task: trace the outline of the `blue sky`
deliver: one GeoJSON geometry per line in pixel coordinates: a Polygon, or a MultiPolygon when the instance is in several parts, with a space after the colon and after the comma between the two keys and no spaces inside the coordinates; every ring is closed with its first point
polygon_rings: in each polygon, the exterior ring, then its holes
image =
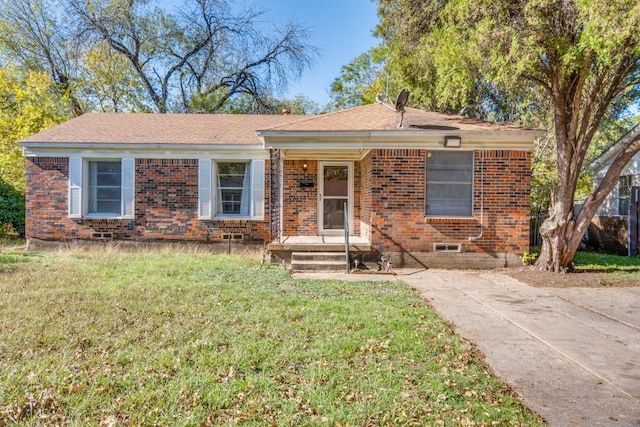
{"type": "Polygon", "coordinates": [[[320,56],[316,61],[312,70],[307,70],[299,81],[290,83],[289,90],[283,95],[288,98],[301,94],[317,102],[322,106],[328,102],[330,84],[339,75],[341,66],[345,65],[360,54],[380,43],[371,33],[378,22],[377,13],[377,2],[370,0],[256,0],[256,4],[268,9],[268,14],[276,24],[281,25],[293,20],[310,29],[311,36],[309,42],[320,50],[320,56]]]}

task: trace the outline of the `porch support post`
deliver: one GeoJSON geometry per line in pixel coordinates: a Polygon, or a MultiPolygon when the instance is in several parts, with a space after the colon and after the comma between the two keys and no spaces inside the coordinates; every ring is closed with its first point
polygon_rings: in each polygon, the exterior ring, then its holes
{"type": "Polygon", "coordinates": [[[348,206],[348,202],[344,202],[344,228],[345,244],[346,266],[346,273],[349,274],[350,272],[350,265],[349,242],[349,223],[348,221],[349,217],[348,206]]]}
{"type": "Polygon", "coordinates": [[[269,187],[270,200],[269,204],[270,212],[270,242],[280,241],[281,233],[281,168],[280,149],[270,149],[269,187]]]}

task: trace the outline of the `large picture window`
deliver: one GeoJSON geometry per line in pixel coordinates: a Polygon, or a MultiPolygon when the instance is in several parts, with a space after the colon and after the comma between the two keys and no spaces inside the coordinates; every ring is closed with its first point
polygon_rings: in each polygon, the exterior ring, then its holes
{"type": "Polygon", "coordinates": [[[220,215],[249,215],[250,180],[249,163],[245,162],[217,162],[217,181],[216,185],[217,191],[217,207],[216,212],[220,215]]]}
{"type": "Polygon", "coordinates": [[[451,217],[471,217],[473,202],[473,152],[467,151],[428,151],[426,161],[426,188],[425,211],[426,216],[451,217]]]}

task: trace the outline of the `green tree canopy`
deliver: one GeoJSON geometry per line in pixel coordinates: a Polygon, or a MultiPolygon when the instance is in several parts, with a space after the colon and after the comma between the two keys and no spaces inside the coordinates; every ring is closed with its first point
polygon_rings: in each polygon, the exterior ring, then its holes
{"type": "Polygon", "coordinates": [[[317,55],[317,49],[307,43],[308,30],[295,22],[279,28],[268,23],[265,12],[227,0],[187,0],[171,7],[158,0],[0,0],[0,60],[24,70],[45,71],[77,115],[93,110],[111,111],[212,112],[224,110],[225,104],[237,97],[251,98],[251,103],[269,105],[270,100],[309,67],[317,55]]]}
{"type": "Polygon", "coordinates": [[[20,234],[24,234],[25,208],[24,204],[25,182],[25,161],[17,141],[31,134],[59,123],[71,117],[70,103],[62,98],[57,86],[46,72],[30,72],[24,75],[15,69],[0,68],[0,236],[8,230],[20,234]]]}
{"type": "Polygon", "coordinates": [[[375,48],[361,54],[346,65],[341,67],[340,76],[333,80],[330,89],[331,100],[330,105],[331,109],[343,109],[373,103],[379,93],[386,93],[385,82],[384,52],[382,53],[380,48],[376,49],[375,48]]]}
{"type": "Polygon", "coordinates": [[[25,184],[24,159],[17,141],[41,130],[51,127],[68,119],[72,113],[69,108],[69,103],[61,97],[55,84],[46,72],[28,72],[25,76],[15,69],[1,68],[0,73],[0,177],[5,183],[14,187],[24,194],[25,184]]]}

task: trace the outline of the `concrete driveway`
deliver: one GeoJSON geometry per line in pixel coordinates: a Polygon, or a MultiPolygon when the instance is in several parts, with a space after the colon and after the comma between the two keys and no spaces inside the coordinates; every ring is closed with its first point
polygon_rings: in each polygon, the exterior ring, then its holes
{"type": "Polygon", "coordinates": [[[640,288],[571,288],[567,289],[533,288],[507,276],[492,272],[428,270],[418,272],[400,271],[396,278],[415,288],[443,318],[451,322],[459,334],[475,342],[495,374],[511,386],[531,409],[538,413],[552,426],[640,426],[640,288]]]}

